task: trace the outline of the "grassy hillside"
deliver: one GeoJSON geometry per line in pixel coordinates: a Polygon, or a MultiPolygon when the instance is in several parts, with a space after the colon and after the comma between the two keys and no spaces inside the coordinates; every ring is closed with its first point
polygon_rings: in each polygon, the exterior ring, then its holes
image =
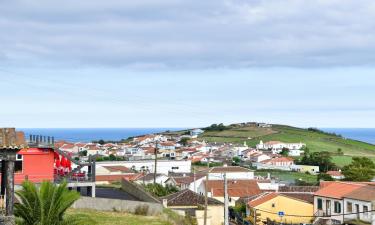
{"type": "Polygon", "coordinates": [[[375,160],[375,145],[353,140],[343,138],[333,135],[324,133],[309,131],[306,129],[297,128],[283,125],[275,125],[271,128],[245,127],[238,128],[234,127],[223,131],[207,131],[199,138],[211,142],[229,142],[244,143],[245,140],[248,145],[253,147],[262,140],[265,142],[270,141],[295,142],[301,142],[306,143],[311,152],[322,151],[328,151],[334,154],[336,153],[338,148],[341,148],[344,153],[344,156],[334,156],[333,159],[336,164],[340,166],[348,164],[353,156],[365,156],[375,160]]]}

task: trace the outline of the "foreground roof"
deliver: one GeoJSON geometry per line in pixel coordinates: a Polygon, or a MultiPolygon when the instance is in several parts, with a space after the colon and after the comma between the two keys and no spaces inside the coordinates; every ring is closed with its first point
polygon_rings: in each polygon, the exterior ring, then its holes
{"type": "Polygon", "coordinates": [[[346,195],[362,187],[366,186],[366,184],[362,183],[355,183],[335,182],[322,182],[321,185],[321,189],[320,189],[313,195],[319,196],[333,198],[340,199],[344,197],[346,195]]]}
{"type": "MultiPolygon", "coordinates": [[[[167,199],[167,205],[170,206],[191,206],[204,205],[205,203],[205,197],[194,192],[188,189],[186,189],[161,198],[162,199],[167,199]]],[[[208,198],[208,205],[222,205],[223,203],[213,198],[208,198]]]]}
{"type": "Polygon", "coordinates": [[[371,186],[370,185],[362,187],[361,187],[343,196],[346,198],[349,198],[359,200],[370,202],[375,200],[375,186],[371,186]]]}

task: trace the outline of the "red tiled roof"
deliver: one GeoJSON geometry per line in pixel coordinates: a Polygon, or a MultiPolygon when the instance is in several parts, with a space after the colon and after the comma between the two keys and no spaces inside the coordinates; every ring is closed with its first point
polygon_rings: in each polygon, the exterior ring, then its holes
{"type": "Polygon", "coordinates": [[[350,193],[345,195],[344,197],[353,199],[360,200],[364,201],[371,202],[375,200],[375,186],[369,185],[362,187],[357,189],[350,193]]]}
{"type": "MultiPolygon", "coordinates": [[[[228,192],[229,196],[234,197],[246,197],[255,195],[261,193],[262,191],[260,190],[256,180],[234,180],[232,181],[228,181],[228,192]]],[[[209,180],[207,184],[208,189],[209,193],[210,191],[214,197],[224,196],[224,181],[222,180],[209,180]]]]}
{"type": "Polygon", "coordinates": [[[248,202],[248,205],[251,207],[255,207],[268,201],[278,196],[278,193],[276,193],[272,192],[274,193],[265,193],[259,196],[259,197],[248,202]]]}
{"type": "Polygon", "coordinates": [[[96,175],[95,177],[96,181],[109,181],[107,182],[121,181],[123,179],[130,181],[136,180],[139,177],[143,175],[141,174],[130,174],[128,175],[96,175]]]}
{"type": "Polygon", "coordinates": [[[225,166],[227,167],[223,166],[225,167],[213,167],[210,171],[210,173],[219,173],[230,172],[228,173],[233,172],[251,172],[251,170],[249,170],[249,169],[238,166],[225,166]]]}
{"type": "Polygon", "coordinates": [[[326,173],[331,176],[342,176],[342,175],[341,171],[327,171],[326,173]]]}
{"type": "Polygon", "coordinates": [[[347,194],[348,194],[366,185],[367,184],[357,183],[353,183],[335,182],[321,182],[321,187],[318,191],[314,193],[314,195],[319,196],[333,198],[340,199],[347,194]]]}
{"type": "Polygon", "coordinates": [[[270,141],[263,144],[268,145],[280,144],[284,142],[276,141],[270,141]]]}

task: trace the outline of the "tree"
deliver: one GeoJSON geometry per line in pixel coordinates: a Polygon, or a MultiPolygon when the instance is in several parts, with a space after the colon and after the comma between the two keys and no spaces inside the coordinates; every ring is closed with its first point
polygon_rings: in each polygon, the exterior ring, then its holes
{"type": "Polygon", "coordinates": [[[241,158],[237,156],[236,156],[232,158],[232,165],[234,166],[238,166],[240,164],[241,160],[241,158]]]}
{"type": "Polygon", "coordinates": [[[101,139],[102,140],[100,140],[97,142],[101,145],[104,145],[105,143],[105,141],[101,139]]]}
{"type": "Polygon", "coordinates": [[[87,156],[87,150],[84,150],[79,152],[79,156],[87,156]]]}
{"type": "Polygon", "coordinates": [[[78,192],[70,191],[67,188],[67,183],[65,182],[59,185],[56,185],[50,182],[43,182],[39,188],[34,184],[29,181],[25,181],[22,185],[22,189],[16,192],[16,195],[20,198],[21,202],[19,204],[15,204],[15,214],[18,224],[27,225],[60,225],[67,224],[71,225],[86,224],[88,218],[84,218],[75,216],[66,216],[65,212],[80,196],[78,192]]]}
{"type": "Polygon", "coordinates": [[[345,177],[345,180],[352,181],[358,181],[356,182],[365,181],[370,181],[374,178],[375,174],[375,164],[371,159],[364,157],[353,157],[353,159],[352,163],[348,165],[343,167],[342,172],[345,177]]]}
{"type": "Polygon", "coordinates": [[[117,158],[114,154],[110,154],[109,156],[109,160],[112,161],[116,161],[117,159],[117,158]]]}
{"type": "Polygon", "coordinates": [[[182,137],[184,138],[180,138],[182,139],[178,142],[184,146],[186,146],[190,140],[190,138],[186,137],[182,137]]]}
{"type": "Polygon", "coordinates": [[[343,155],[344,153],[341,148],[338,148],[337,151],[337,155],[343,155]]]}
{"type": "Polygon", "coordinates": [[[304,155],[300,161],[299,162],[300,164],[307,165],[312,165],[319,166],[320,171],[322,172],[326,172],[335,168],[336,168],[336,165],[332,162],[332,158],[330,152],[324,151],[320,152],[316,152],[310,153],[306,148],[304,155]]]}
{"type": "Polygon", "coordinates": [[[283,149],[282,147],[282,150],[280,154],[284,156],[288,156],[289,154],[289,149],[284,147],[283,149]]]}
{"type": "Polygon", "coordinates": [[[334,181],[335,179],[331,176],[328,174],[324,173],[320,173],[317,177],[317,181],[319,182],[320,181],[334,181]]]}

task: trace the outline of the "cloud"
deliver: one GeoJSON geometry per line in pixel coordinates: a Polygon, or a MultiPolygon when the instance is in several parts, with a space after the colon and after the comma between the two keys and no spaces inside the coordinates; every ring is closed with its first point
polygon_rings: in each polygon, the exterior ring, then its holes
{"type": "Polygon", "coordinates": [[[244,68],[249,67],[311,67],[374,66],[375,58],[375,2],[368,0],[250,0],[218,0],[196,1],[171,0],[103,1],[95,0],[75,1],[71,0],[60,2],[43,0],[39,1],[7,1],[2,2],[0,9],[0,29],[5,32],[0,33],[0,65],[19,67],[35,66],[40,67],[48,66],[57,67],[124,67],[149,70],[158,69],[244,68]]]}

